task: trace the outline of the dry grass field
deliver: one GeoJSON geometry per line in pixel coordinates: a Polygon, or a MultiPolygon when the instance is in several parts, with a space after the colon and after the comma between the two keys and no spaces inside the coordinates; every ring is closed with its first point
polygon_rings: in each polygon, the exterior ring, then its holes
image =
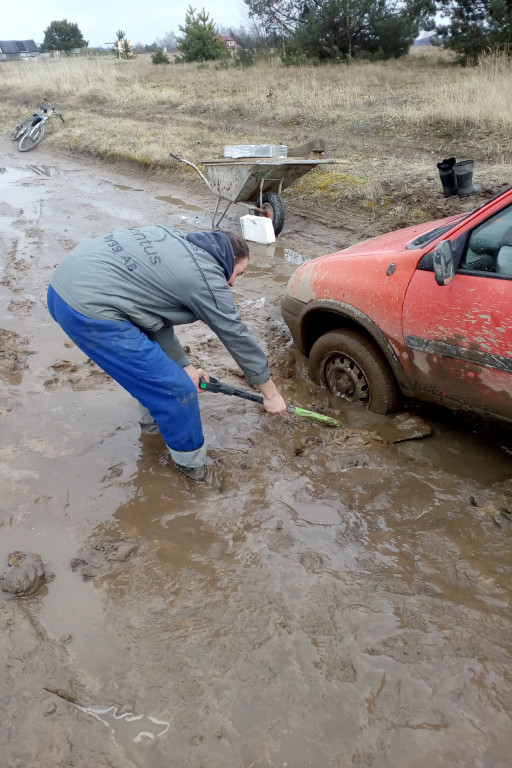
{"type": "Polygon", "coordinates": [[[511,182],[509,139],[512,126],[512,64],[505,58],[491,56],[472,69],[457,67],[445,52],[421,47],[399,61],[287,68],[277,58],[246,69],[208,65],[153,65],[148,54],[127,62],[107,57],[50,59],[0,63],[0,76],[4,106],[0,120],[0,129],[8,136],[17,122],[36,109],[43,95],[50,99],[64,115],[66,123],[50,121],[44,142],[60,151],[86,154],[112,162],[136,163],[148,173],[163,173],[203,184],[193,171],[170,160],[169,151],[196,162],[221,156],[225,144],[284,143],[293,148],[317,136],[327,140],[327,155],[343,162],[310,173],[284,194],[289,204],[327,215],[330,221],[356,214],[368,216],[377,229],[384,230],[446,215],[482,201],[478,198],[443,200],[436,162],[447,156],[475,160],[475,180],[482,184],[484,194],[489,195],[511,182]]]}

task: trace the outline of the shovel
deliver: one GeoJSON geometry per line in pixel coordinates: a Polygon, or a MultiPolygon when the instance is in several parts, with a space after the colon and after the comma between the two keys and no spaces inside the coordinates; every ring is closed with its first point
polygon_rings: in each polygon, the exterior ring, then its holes
{"type": "MultiPolygon", "coordinates": [[[[236,388],[211,377],[209,382],[202,379],[200,381],[200,389],[207,391],[219,393],[238,397],[263,404],[263,395],[236,388]]],[[[286,405],[287,413],[290,413],[317,421],[331,427],[342,427],[341,423],[335,419],[316,412],[307,410],[291,405],[286,405]]]]}

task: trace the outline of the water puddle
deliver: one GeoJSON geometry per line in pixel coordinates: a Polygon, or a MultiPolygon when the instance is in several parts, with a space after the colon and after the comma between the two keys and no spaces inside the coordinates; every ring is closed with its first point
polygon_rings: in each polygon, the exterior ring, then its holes
{"type": "Polygon", "coordinates": [[[260,297],[256,299],[245,299],[238,302],[239,306],[246,308],[251,307],[255,309],[259,309],[266,305],[266,297],[260,297]]]}
{"type": "Polygon", "coordinates": [[[317,503],[312,499],[302,502],[295,499],[292,505],[288,504],[285,500],[279,499],[280,503],[287,507],[290,513],[291,517],[297,525],[311,525],[327,527],[338,525],[340,524],[340,513],[338,508],[330,508],[323,499],[321,503],[317,503]]]}
{"type": "Polygon", "coordinates": [[[203,209],[199,206],[187,203],[179,198],[163,196],[156,196],[155,199],[186,210],[191,211],[202,211],[203,209]]]}
{"type": "Polygon", "coordinates": [[[2,167],[0,170],[0,182],[5,182],[10,183],[14,182],[21,181],[33,175],[32,171],[28,169],[19,169],[2,167]]]}
{"type": "Polygon", "coordinates": [[[285,248],[281,246],[274,246],[272,249],[273,254],[268,254],[282,259],[286,262],[294,265],[299,266],[312,260],[311,258],[303,255],[292,249],[285,248]]]}
{"type": "Polygon", "coordinates": [[[0,167],[0,182],[6,182],[10,183],[14,182],[23,181],[35,175],[47,177],[56,177],[60,175],[60,170],[54,166],[36,165],[29,165],[25,168],[0,167]]]}
{"type": "Polygon", "coordinates": [[[143,192],[144,190],[140,188],[134,188],[130,186],[126,185],[118,184],[114,184],[114,188],[117,192],[117,190],[122,191],[128,191],[143,192]]]}
{"type": "Polygon", "coordinates": [[[60,175],[60,170],[56,167],[41,165],[29,165],[27,168],[37,175],[44,176],[49,178],[56,177],[60,175]]]}

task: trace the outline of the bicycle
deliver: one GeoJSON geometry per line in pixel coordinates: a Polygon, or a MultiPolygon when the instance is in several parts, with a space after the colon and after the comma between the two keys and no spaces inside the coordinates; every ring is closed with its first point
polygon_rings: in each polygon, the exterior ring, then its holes
{"type": "Polygon", "coordinates": [[[39,114],[43,114],[46,108],[43,104],[40,108],[41,112],[39,113],[35,113],[30,117],[25,120],[21,123],[16,126],[11,135],[11,140],[15,141],[20,139],[22,135],[26,132],[31,125],[34,118],[39,117],[39,114]]]}
{"type": "Polygon", "coordinates": [[[40,107],[40,111],[24,121],[15,128],[11,136],[12,141],[19,139],[18,149],[23,152],[31,150],[40,143],[43,138],[45,130],[44,125],[54,114],[60,117],[63,123],[65,119],[45,97],[43,100],[50,108],[50,112],[44,104],[40,107]]]}

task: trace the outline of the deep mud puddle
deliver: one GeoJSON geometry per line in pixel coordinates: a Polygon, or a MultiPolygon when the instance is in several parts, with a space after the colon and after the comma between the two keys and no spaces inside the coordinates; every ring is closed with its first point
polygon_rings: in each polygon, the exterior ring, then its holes
{"type": "MultiPolygon", "coordinates": [[[[119,227],[161,222],[208,230],[212,196],[110,168],[107,185],[104,168],[66,161],[66,169],[41,146],[37,151],[42,167],[61,168],[59,176],[34,174],[4,140],[4,163],[14,170],[8,185],[0,174],[1,291],[0,510],[0,564],[15,550],[40,553],[50,577],[31,598],[0,594],[0,640],[3,765],[9,768],[109,765],[114,768],[315,766],[502,768],[509,765],[511,714],[512,438],[507,429],[490,430],[441,411],[413,405],[388,419],[350,408],[310,383],[278,312],[287,279],[301,261],[335,249],[341,235],[292,217],[275,246],[253,246],[247,275],[236,284],[236,298],[245,321],[268,350],[272,370],[287,402],[337,417],[343,426],[333,430],[293,415],[272,419],[256,404],[210,392],[200,396],[211,474],[206,485],[196,485],[174,472],[160,436],[140,434],[136,404],[71,345],[46,313],[45,290],[53,267],[75,243],[119,227]]],[[[196,323],[180,334],[194,360],[219,379],[244,387],[235,364],[211,332],[196,323]]]]}

